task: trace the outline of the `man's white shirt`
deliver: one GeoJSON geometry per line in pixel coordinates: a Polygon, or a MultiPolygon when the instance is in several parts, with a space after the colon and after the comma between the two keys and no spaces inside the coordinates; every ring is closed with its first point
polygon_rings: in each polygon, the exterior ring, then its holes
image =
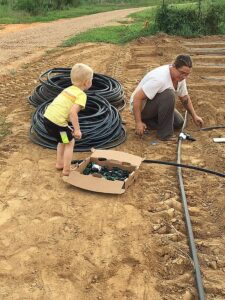
{"type": "Polygon", "coordinates": [[[171,78],[170,69],[171,65],[165,65],[158,67],[147,73],[144,77],[140,82],[133,93],[132,94],[130,100],[130,109],[132,113],[133,111],[133,98],[136,92],[142,89],[148,99],[142,101],[142,111],[146,103],[146,101],[151,100],[154,98],[157,93],[161,93],[167,89],[171,89],[175,91],[178,96],[181,97],[188,95],[188,92],[185,79],[179,82],[178,83],[176,91],[175,89],[171,78]]]}

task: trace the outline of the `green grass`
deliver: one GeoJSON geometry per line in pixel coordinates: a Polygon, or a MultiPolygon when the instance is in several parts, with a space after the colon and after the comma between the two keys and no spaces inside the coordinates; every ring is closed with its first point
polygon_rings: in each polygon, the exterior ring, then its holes
{"type": "MultiPolygon", "coordinates": [[[[113,3],[95,4],[91,3],[88,5],[86,0],[85,0],[83,4],[77,7],[71,7],[66,9],[60,10],[48,11],[36,16],[33,16],[23,11],[17,11],[13,10],[8,6],[4,5],[0,5],[0,24],[8,24],[23,23],[42,22],[46,22],[55,20],[63,18],[71,18],[98,13],[100,12],[111,11],[119,9],[124,9],[134,7],[149,6],[159,4],[159,6],[162,2],[162,0],[143,0],[126,2],[111,4],[113,3]]],[[[182,1],[182,0],[165,0],[169,3],[178,3],[182,1]]],[[[188,0],[183,0],[184,1],[188,0]]]]}
{"type": "Polygon", "coordinates": [[[75,45],[79,43],[92,42],[101,42],[119,44],[123,44],[132,40],[139,37],[141,32],[143,33],[142,36],[144,35],[148,35],[149,33],[145,30],[141,28],[143,27],[139,24],[135,25],[127,26],[111,26],[93,29],[89,30],[89,31],[74,37],[70,39],[63,44],[63,46],[71,46],[75,45]]]}
{"type": "Polygon", "coordinates": [[[63,43],[63,46],[71,46],[75,45],[79,43],[92,42],[101,42],[119,44],[123,44],[141,36],[144,36],[155,33],[153,24],[149,24],[148,28],[144,28],[144,21],[149,20],[149,16],[153,19],[154,12],[154,8],[151,8],[138,13],[132,14],[131,15],[134,20],[134,24],[128,25],[110,26],[98,28],[91,29],[83,33],[81,33],[69,39],[63,43]]]}
{"type": "Polygon", "coordinates": [[[22,16],[25,14],[20,12],[15,12],[11,10],[8,6],[4,5],[0,5],[0,24],[17,23],[15,20],[22,18],[22,16]]]}

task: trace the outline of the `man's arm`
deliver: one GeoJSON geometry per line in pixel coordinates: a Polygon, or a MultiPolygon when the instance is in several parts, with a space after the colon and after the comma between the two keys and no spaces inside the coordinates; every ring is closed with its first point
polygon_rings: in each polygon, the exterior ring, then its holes
{"type": "Polygon", "coordinates": [[[142,135],[147,128],[146,124],[142,122],[141,116],[142,106],[143,101],[146,100],[147,97],[146,96],[142,89],[139,89],[135,94],[133,98],[133,111],[136,125],[136,129],[135,130],[137,134],[142,135]]]}
{"type": "Polygon", "coordinates": [[[179,97],[181,101],[181,102],[184,107],[192,117],[192,118],[194,122],[197,126],[202,127],[204,123],[201,117],[198,116],[195,111],[191,100],[189,95],[187,95],[183,97],[179,97]]]}

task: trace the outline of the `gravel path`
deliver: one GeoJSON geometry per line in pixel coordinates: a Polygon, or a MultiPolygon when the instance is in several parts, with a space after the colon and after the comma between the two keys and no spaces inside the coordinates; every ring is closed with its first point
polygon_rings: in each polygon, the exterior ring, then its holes
{"type": "Polygon", "coordinates": [[[25,60],[29,60],[28,56],[31,57],[37,52],[43,51],[42,52],[60,45],[63,41],[76,34],[87,30],[91,28],[98,27],[111,24],[125,17],[131,13],[145,9],[143,8],[130,8],[132,9],[127,9],[107,12],[101,13],[69,19],[63,19],[46,23],[35,24],[24,28],[19,26],[18,30],[11,30],[7,33],[7,25],[0,33],[0,50],[1,54],[0,61],[1,65],[6,67],[19,59],[25,60]]]}

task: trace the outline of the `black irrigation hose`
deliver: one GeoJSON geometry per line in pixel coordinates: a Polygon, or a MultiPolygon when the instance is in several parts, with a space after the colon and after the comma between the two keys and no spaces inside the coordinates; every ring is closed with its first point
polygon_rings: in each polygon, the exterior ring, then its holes
{"type": "MultiPolygon", "coordinates": [[[[185,192],[182,174],[182,169],[178,166],[177,171],[182,201],[183,211],[188,235],[190,252],[193,260],[195,274],[195,278],[199,299],[200,300],[204,300],[205,298],[204,288],[201,273],[197,252],[191,221],[185,192]]],[[[180,164],[181,162],[181,151],[182,139],[178,139],[177,150],[177,163],[180,164]]],[[[187,122],[187,112],[186,110],[184,122],[181,132],[183,132],[187,122]]]]}
{"type": "MultiPolygon", "coordinates": [[[[191,169],[197,171],[199,171],[215,175],[220,177],[224,177],[225,179],[225,174],[215,171],[208,169],[203,168],[191,165],[188,165],[179,163],[156,160],[152,160],[146,159],[142,161],[144,162],[143,163],[159,164],[162,165],[173,166],[183,168],[191,169]]],[[[78,163],[78,164],[82,162],[84,160],[73,160],[72,162],[73,164],[78,163]]]]}
{"type": "Polygon", "coordinates": [[[174,166],[182,168],[186,168],[203,172],[215,175],[221,177],[225,177],[225,174],[215,171],[199,167],[191,165],[181,164],[182,163],[169,162],[157,160],[150,160],[146,159],[142,161],[145,163],[159,164],[163,165],[174,166]]]}
{"type": "MultiPolygon", "coordinates": [[[[34,90],[32,94],[28,99],[31,104],[36,107],[47,101],[51,101],[65,88],[71,85],[70,72],[72,68],[55,68],[46,71],[40,75],[39,79],[40,83],[34,90]]],[[[122,110],[126,105],[125,101],[124,92],[122,87],[120,83],[115,79],[108,76],[102,74],[94,73],[93,81],[93,85],[87,92],[88,96],[92,96],[97,94],[104,97],[109,103],[119,110],[122,110]]]]}
{"type": "Polygon", "coordinates": [[[216,125],[218,126],[206,127],[199,129],[202,131],[209,131],[215,129],[220,129],[225,128],[225,125],[216,125]]]}
{"type": "MultiPolygon", "coordinates": [[[[92,147],[99,149],[106,149],[118,146],[126,140],[126,133],[124,128],[118,110],[111,105],[103,97],[95,95],[88,95],[88,98],[86,108],[79,113],[79,121],[81,130],[83,134],[82,139],[77,141],[74,150],[77,152],[90,151],[92,147]]],[[[30,130],[30,139],[35,143],[48,148],[56,149],[57,143],[53,137],[49,136],[45,129],[43,122],[43,115],[50,101],[47,101],[39,106],[33,115],[32,120],[32,124],[30,130]]]]}

